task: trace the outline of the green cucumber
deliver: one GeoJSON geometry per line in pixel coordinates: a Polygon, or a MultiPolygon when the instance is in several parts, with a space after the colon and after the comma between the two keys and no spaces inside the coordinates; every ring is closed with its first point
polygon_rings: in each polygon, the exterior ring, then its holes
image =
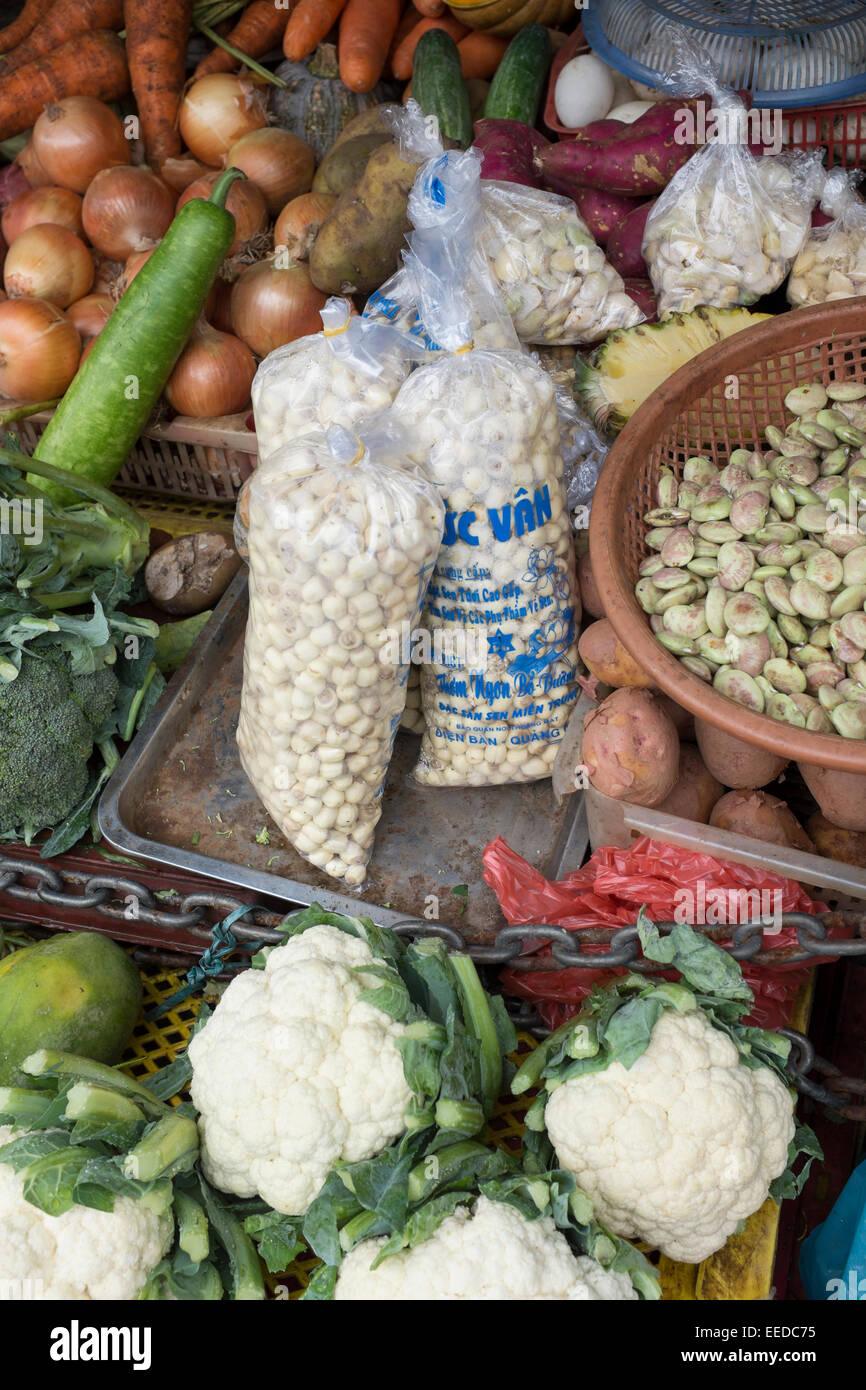
{"type": "MultiPolygon", "coordinates": [[[[202,310],[218,270],[235,236],[235,221],[224,205],[232,181],[246,176],[238,169],[227,169],[217,181],[208,199],[191,199],[176,216],[160,244],[124,294],[72,382],[40,440],[36,457],[109,487],[144,428],[202,310]]],[[[29,481],[63,504],[78,500],[76,493],[34,477],[29,481]]]]}
{"type": "Polygon", "coordinates": [[[531,127],[536,122],[546,79],[552,56],[552,46],[548,30],[541,24],[531,23],[519,32],[511,41],[493,78],[484,109],[484,118],[517,120],[531,127]]]}
{"type": "Polygon", "coordinates": [[[433,29],[424,33],[415,49],[412,82],[412,94],[426,115],[437,117],[441,138],[456,142],[464,150],[473,142],[473,127],[468,90],[461,73],[460,57],[455,41],[442,30],[433,29]]]}

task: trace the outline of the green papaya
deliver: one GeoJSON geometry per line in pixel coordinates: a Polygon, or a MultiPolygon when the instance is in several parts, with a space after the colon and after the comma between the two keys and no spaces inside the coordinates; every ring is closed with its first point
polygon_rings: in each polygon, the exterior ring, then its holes
{"type": "Polygon", "coordinates": [[[0,960],[0,1085],[27,1085],[28,1078],[18,1068],[21,1061],[37,1049],[46,1048],[68,1051],[107,1063],[117,1062],[129,1041],[141,1006],[142,987],[138,970],[126,954],[112,939],[94,932],[59,933],[0,960]]]}

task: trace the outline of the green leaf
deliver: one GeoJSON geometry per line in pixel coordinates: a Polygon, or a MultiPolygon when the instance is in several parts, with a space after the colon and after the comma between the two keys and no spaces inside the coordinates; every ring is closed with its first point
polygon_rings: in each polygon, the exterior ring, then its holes
{"type": "Polygon", "coordinates": [[[69,1146],[52,1151],[35,1159],[23,1172],[23,1196],[25,1200],[52,1216],[60,1216],[75,1204],[75,1190],[82,1171],[89,1159],[97,1156],[97,1150],[85,1148],[69,1146]]]}
{"type": "Polygon", "coordinates": [[[337,1264],[331,1265],[323,1264],[314,1273],[299,1301],[329,1301],[333,1299],[339,1269],[337,1264]]]}
{"type": "Polygon", "coordinates": [[[123,1123],[82,1117],[74,1122],[71,1132],[71,1143],[75,1145],[87,1144],[99,1141],[118,1149],[125,1150],[135,1145],[141,1137],[145,1123],[123,1123]]]}
{"type": "Polygon", "coordinates": [[[816,1158],[822,1160],[824,1156],[822,1148],[816,1136],[809,1126],[797,1123],[794,1136],[789,1145],[787,1169],[770,1185],[769,1194],[777,1204],[784,1200],[797,1197],[802,1190],[808,1177],[812,1163],[816,1158]],[[796,1175],[793,1170],[794,1165],[801,1156],[806,1160],[796,1175]]]}
{"type": "MultiPolygon", "coordinates": [[[[628,1070],[649,1046],[653,1028],[664,1010],[664,1004],[660,1000],[636,998],[626,1003],[612,1016],[605,1029],[603,1039],[606,1067],[617,1060],[628,1070]]],[[[596,1058],[584,1059],[592,1063],[596,1058]]]]}
{"type": "Polygon", "coordinates": [[[307,1246],[300,1232],[301,1218],[289,1216],[272,1211],[266,1214],[248,1216],[244,1222],[244,1229],[252,1238],[269,1272],[275,1274],[282,1273],[307,1246]]]}
{"type": "Polygon", "coordinates": [[[430,937],[415,941],[407,948],[401,973],[409,986],[411,997],[429,1018],[440,1024],[446,1024],[449,1012],[456,1010],[458,1000],[456,980],[446,947],[440,938],[430,937]]]}
{"type": "Polygon", "coordinates": [[[337,1172],[331,1171],[325,1183],[303,1218],[302,1229],[304,1239],[316,1255],[328,1265],[338,1265],[342,1257],[339,1232],[341,1226],[362,1210],[361,1205],[357,1198],[346,1186],[337,1172]]]}
{"type": "Polygon", "coordinates": [[[501,1054],[505,1056],[516,1051],[518,1044],[517,1034],[515,1026],[508,1014],[504,999],[499,995],[488,995],[489,1007],[496,1031],[501,1054]]]}
{"type": "Polygon", "coordinates": [[[353,968],[357,976],[371,976],[382,980],[383,984],[377,988],[367,988],[359,995],[360,1000],[371,1005],[399,1022],[404,1022],[411,1017],[413,1008],[407,987],[396,970],[388,965],[366,965],[353,968]]]}
{"type": "Polygon", "coordinates": [[[0,1163],[8,1164],[16,1173],[24,1170],[37,1159],[68,1147],[70,1143],[69,1130],[51,1129],[38,1131],[28,1131],[0,1147],[0,1163]]]}
{"type": "Polygon", "coordinates": [[[401,1037],[393,1040],[402,1057],[404,1075],[407,1085],[414,1094],[434,1098],[438,1095],[440,1087],[440,1064],[441,1050],[437,1047],[411,1038],[401,1037]]]}
{"type": "Polygon", "coordinates": [[[430,1199],[425,1204],[409,1215],[404,1225],[394,1233],[372,1262],[370,1268],[376,1269],[390,1256],[406,1248],[411,1248],[430,1238],[447,1218],[451,1216],[459,1206],[473,1200],[473,1193],[456,1191],[441,1194],[430,1199]]]}
{"type": "Polygon", "coordinates": [[[343,1165],[338,1171],[348,1173],[355,1196],[362,1207],[374,1212],[388,1222],[391,1228],[401,1227],[405,1220],[408,1206],[408,1178],[413,1162],[413,1154],[401,1153],[391,1147],[372,1158],[349,1165],[343,1165]]]}
{"type": "Polygon", "coordinates": [[[696,992],[714,994],[734,1002],[742,1003],[741,1013],[745,1013],[753,1002],[753,993],[743,978],[740,965],[732,956],[705,936],[683,923],[676,923],[668,936],[663,938],[641,908],[637,924],[639,937],[644,954],[648,959],[672,966],[678,970],[696,992]]]}

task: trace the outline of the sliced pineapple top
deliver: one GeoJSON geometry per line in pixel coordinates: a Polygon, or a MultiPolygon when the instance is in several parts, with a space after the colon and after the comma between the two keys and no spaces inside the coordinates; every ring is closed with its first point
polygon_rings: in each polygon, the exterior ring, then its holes
{"type": "Polygon", "coordinates": [[[617,433],[640,405],[676,370],[710,346],[771,316],[742,308],[724,309],[701,307],[689,313],[675,313],[663,322],[617,330],[586,359],[575,358],[575,390],[586,412],[594,419],[597,426],[617,433]]]}

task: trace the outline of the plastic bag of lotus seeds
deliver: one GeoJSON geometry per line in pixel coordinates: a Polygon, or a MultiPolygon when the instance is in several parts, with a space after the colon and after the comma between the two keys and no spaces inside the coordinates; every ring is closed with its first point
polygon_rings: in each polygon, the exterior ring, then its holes
{"type": "Polygon", "coordinates": [[[326,875],[354,888],[364,883],[394,738],[404,710],[408,672],[405,633],[415,630],[443,532],[444,507],[437,490],[402,455],[401,466],[393,466],[400,435],[391,422],[377,421],[361,440],[340,427],[311,432],[273,454],[253,476],[248,490],[249,612],[244,651],[244,676],[237,738],[243,767],[263,804],[293,847],[326,875]]]}
{"type": "Polygon", "coordinates": [[[549,777],[577,692],[577,607],[572,539],[565,500],[559,426],[553,382],[532,358],[521,352],[511,328],[512,349],[493,350],[473,343],[473,323],[510,322],[478,242],[480,157],[472,150],[464,154],[450,152],[422,167],[410,197],[409,214],[414,227],[406,263],[416,285],[421,318],[443,350],[434,363],[416,370],[398,391],[393,413],[406,425],[410,454],[435,483],[445,502],[445,531],[422,619],[428,641],[420,678],[425,728],[415,779],[430,785],[486,785],[549,777]]]}

